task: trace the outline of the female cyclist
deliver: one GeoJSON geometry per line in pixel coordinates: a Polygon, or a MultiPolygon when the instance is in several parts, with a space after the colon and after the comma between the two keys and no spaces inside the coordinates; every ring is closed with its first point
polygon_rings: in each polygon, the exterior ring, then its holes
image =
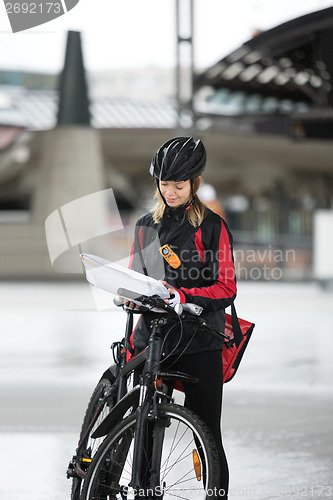
{"type": "MultiPolygon", "coordinates": [[[[150,174],[156,179],[156,192],[157,204],[153,210],[139,218],[136,224],[130,267],[135,270],[161,280],[171,293],[170,305],[174,307],[176,303],[191,302],[203,307],[202,317],[207,317],[220,331],[224,331],[225,309],[236,297],[236,284],[232,251],[232,237],[224,220],[204,205],[197,196],[202,174],[206,163],[206,152],[202,142],[189,137],[178,137],[165,142],[153,157],[150,168],[150,174]]],[[[199,415],[209,428],[215,440],[220,460],[220,497],[228,499],[228,485],[229,479],[228,466],[222,443],[221,432],[222,390],[223,385],[222,356],[223,341],[213,337],[189,323],[185,323],[182,331],[177,323],[165,340],[163,348],[163,355],[173,369],[180,370],[199,379],[199,384],[183,384],[185,395],[185,405],[199,415]]],[[[147,346],[149,335],[150,312],[140,317],[133,334],[133,343],[137,354],[147,346]]],[[[133,303],[127,302],[128,307],[136,307],[133,303]]]]}

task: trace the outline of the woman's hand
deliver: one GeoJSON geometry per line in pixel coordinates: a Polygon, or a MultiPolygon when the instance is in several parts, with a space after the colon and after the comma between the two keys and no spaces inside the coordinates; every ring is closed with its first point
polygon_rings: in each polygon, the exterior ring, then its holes
{"type": "Polygon", "coordinates": [[[136,304],[133,302],[123,298],[124,297],[118,297],[119,301],[122,302],[123,302],[124,306],[130,309],[139,309],[140,306],[137,304],[136,304]]]}
{"type": "Polygon", "coordinates": [[[174,295],[175,296],[171,299],[164,299],[165,302],[169,305],[174,308],[175,305],[179,303],[180,303],[180,295],[178,291],[170,286],[166,281],[161,281],[162,284],[167,288],[170,295],[170,296],[174,295]]]}
{"type": "MultiPolygon", "coordinates": [[[[176,290],[170,287],[170,285],[165,281],[160,281],[167,289],[170,295],[176,294],[175,293],[176,290]]],[[[164,299],[164,300],[168,305],[169,303],[169,299],[164,299]]]]}

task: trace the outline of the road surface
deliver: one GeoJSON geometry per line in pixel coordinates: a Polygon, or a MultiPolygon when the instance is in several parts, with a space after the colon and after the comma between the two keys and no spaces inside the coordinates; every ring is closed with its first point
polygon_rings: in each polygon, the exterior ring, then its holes
{"type": "MultiPolygon", "coordinates": [[[[223,429],[224,443],[230,466],[230,499],[263,500],[282,498],[333,498],[333,365],[332,360],[333,338],[333,292],[321,290],[316,284],[256,283],[241,282],[236,304],[239,316],[254,321],[256,328],[238,373],[224,389],[223,429]]],[[[0,284],[1,308],[0,317],[1,331],[0,370],[1,376],[0,399],[0,472],[0,500],[69,500],[70,485],[64,474],[74,450],[83,413],[94,384],[111,360],[110,343],[122,336],[125,320],[123,312],[113,308],[109,294],[95,300],[87,283],[59,283],[13,282],[0,284]],[[104,309],[110,302],[110,310],[104,309]]]]}

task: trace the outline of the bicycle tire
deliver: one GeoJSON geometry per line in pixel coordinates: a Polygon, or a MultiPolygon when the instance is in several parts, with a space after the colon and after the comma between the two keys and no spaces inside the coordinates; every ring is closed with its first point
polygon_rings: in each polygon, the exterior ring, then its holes
{"type": "MultiPolygon", "coordinates": [[[[113,431],[103,441],[90,466],[82,488],[81,500],[115,500],[127,498],[142,498],[170,500],[176,497],[194,500],[204,500],[215,497],[214,492],[218,489],[220,476],[218,456],[214,440],[208,429],[198,416],[188,409],[178,405],[167,403],[157,406],[157,418],[162,417],[167,423],[165,427],[160,473],[160,485],[159,490],[149,491],[149,484],[146,482],[145,491],[135,491],[129,487],[132,471],[131,460],[133,456],[133,444],[135,431],[136,413],[130,415],[117,425],[113,431]],[[193,449],[197,451],[200,465],[196,471],[193,462],[193,449]]],[[[154,425],[152,420],[148,425],[154,425]]]]}
{"type": "Polygon", "coordinates": [[[101,422],[107,415],[114,405],[114,396],[112,388],[116,378],[110,373],[109,378],[103,377],[96,386],[92,394],[85,413],[79,437],[78,445],[76,450],[76,454],[73,458],[71,468],[75,469],[72,475],[71,496],[71,500],[79,500],[81,495],[82,481],[86,474],[92,459],[101,444],[102,439],[92,439],[91,435],[101,422]]]}

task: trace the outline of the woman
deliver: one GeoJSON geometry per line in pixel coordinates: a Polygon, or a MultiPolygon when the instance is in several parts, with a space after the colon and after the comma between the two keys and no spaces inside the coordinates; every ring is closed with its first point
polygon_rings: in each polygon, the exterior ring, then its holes
{"type": "MultiPolygon", "coordinates": [[[[150,174],[156,179],[156,193],[157,203],[153,211],[142,216],[137,221],[130,265],[132,269],[149,275],[161,280],[173,297],[169,304],[174,307],[176,303],[191,302],[203,307],[202,317],[206,317],[219,331],[224,331],[225,308],[230,305],[236,295],[236,284],[232,252],[232,238],[225,222],[201,202],[197,195],[206,161],[206,153],[203,143],[188,137],[178,137],[165,142],[153,157],[150,168],[150,174]],[[160,251],[166,245],[166,250],[160,251]]],[[[209,428],[216,442],[220,460],[221,474],[220,488],[223,499],[228,497],[228,467],[221,439],[222,381],[222,356],[223,340],[218,339],[197,328],[191,323],[185,324],[183,335],[177,335],[177,325],[167,337],[162,354],[172,361],[172,368],[189,374],[200,379],[198,384],[183,384],[186,397],[185,405],[199,415],[209,428]]],[[[148,312],[140,318],[132,336],[136,354],[146,347],[150,333],[148,325],[151,318],[148,312]]],[[[133,303],[126,302],[129,307],[134,307],[133,303]]]]}

